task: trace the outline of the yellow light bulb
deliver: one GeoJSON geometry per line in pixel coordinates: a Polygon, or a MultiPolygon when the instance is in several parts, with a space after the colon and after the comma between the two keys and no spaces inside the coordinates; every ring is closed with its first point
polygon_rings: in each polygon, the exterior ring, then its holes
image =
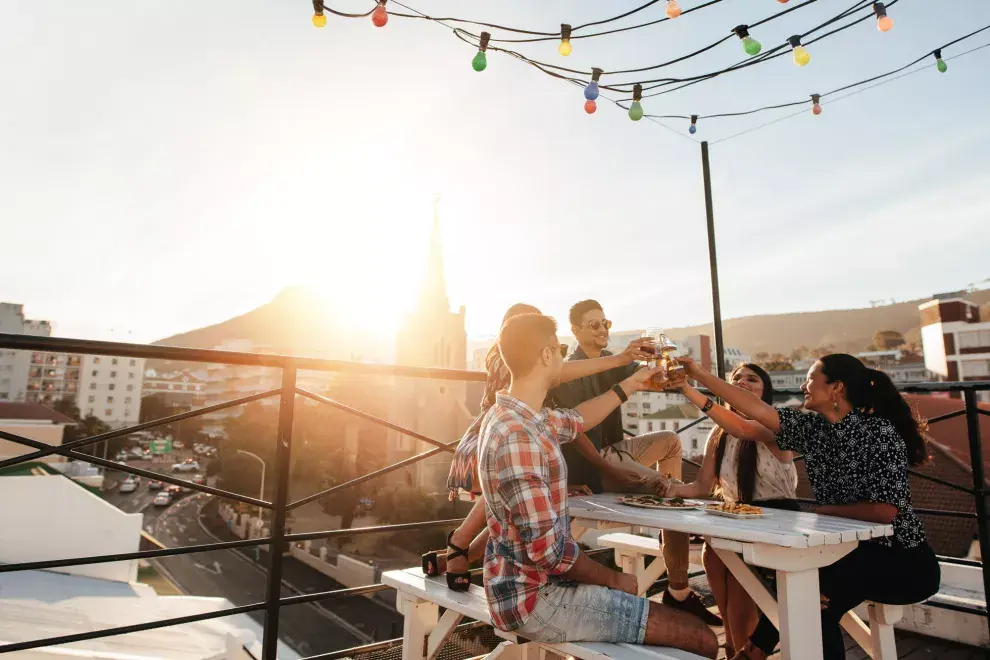
{"type": "Polygon", "coordinates": [[[312,18],[312,22],[314,26],[318,28],[322,28],[326,26],[327,20],[325,15],[321,14],[314,14],[312,18]]]}
{"type": "Polygon", "coordinates": [[[811,54],[802,46],[796,46],[793,50],[793,61],[799,66],[806,66],[811,60],[811,54]]]}
{"type": "Polygon", "coordinates": [[[572,46],[569,39],[563,39],[559,45],[558,51],[561,56],[569,56],[572,52],[572,46]]]}

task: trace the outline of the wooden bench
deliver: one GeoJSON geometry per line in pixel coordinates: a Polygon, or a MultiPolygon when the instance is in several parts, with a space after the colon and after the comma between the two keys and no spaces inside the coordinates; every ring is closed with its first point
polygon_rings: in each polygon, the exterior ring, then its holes
{"type": "MultiPolygon", "coordinates": [[[[869,622],[869,626],[854,612],[848,612],[842,620],[842,625],[849,635],[875,660],[897,660],[893,626],[903,617],[903,607],[869,602],[865,604],[869,622]]],[[[623,572],[637,575],[640,593],[644,593],[665,571],[659,539],[624,533],[611,533],[598,538],[598,544],[615,549],[615,561],[623,572]],[[649,568],[645,566],[645,557],[655,557],[649,568]]],[[[701,564],[700,556],[696,560],[693,548],[691,562],[701,564]]]]}
{"type": "MultiPolygon", "coordinates": [[[[396,589],[398,610],[404,615],[402,660],[434,660],[441,648],[464,618],[491,624],[486,595],[482,587],[473,584],[467,592],[457,592],[449,590],[443,577],[428,577],[418,568],[385,572],[382,577],[383,583],[396,589]],[[439,616],[440,607],[446,611],[439,616]]],[[[496,629],[495,633],[506,641],[488,656],[489,660],[539,660],[546,653],[587,660],[704,660],[701,656],[677,649],[631,644],[588,642],[573,642],[558,644],[533,642],[496,629]]]]}
{"type": "MultiPolygon", "coordinates": [[[[613,548],[615,552],[615,563],[623,572],[636,575],[638,582],[638,594],[643,595],[667,570],[662,554],[662,548],[658,537],[646,537],[627,533],[615,532],[598,537],[598,544],[603,547],[613,548]],[[645,562],[646,557],[654,557],[653,562],[647,567],[645,562]]],[[[693,545],[690,549],[689,562],[698,565],[702,565],[701,548],[693,545]]]]}

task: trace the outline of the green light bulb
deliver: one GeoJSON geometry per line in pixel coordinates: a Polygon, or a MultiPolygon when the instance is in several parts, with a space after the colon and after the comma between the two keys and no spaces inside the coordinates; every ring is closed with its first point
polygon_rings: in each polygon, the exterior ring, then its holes
{"type": "Polygon", "coordinates": [[[944,73],[947,71],[947,65],[942,58],[937,58],[937,68],[939,72],[944,73]]]}
{"type": "Polygon", "coordinates": [[[480,72],[485,70],[487,66],[487,60],[485,52],[480,50],[475,56],[472,61],[472,66],[475,71],[480,72]]]}
{"type": "Polygon", "coordinates": [[[759,42],[750,36],[747,36],[743,38],[742,42],[744,50],[749,56],[754,56],[760,53],[762,47],[759,42]]]}
{"type": "Polygon", "coordinates": [[[644,115],[643,109],[639,101],[633,101],[629,109],[628,114],[629,118],[634,121],[640,121],[644,115]]]}

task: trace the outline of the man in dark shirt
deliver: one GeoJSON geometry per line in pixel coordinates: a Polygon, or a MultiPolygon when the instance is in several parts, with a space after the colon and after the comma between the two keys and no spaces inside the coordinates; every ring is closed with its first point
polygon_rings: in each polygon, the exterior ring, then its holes
{"type": "MultiPolygon", "coordinates": [[[[652,477],[669,476],[680,479],[682,472],[682,458],[680,438],[675,432],[664,431],[627,438],[622,428],[621,409],[615,409],[595,428],[584,430],[588,437],[607,461],[652,477]],[[652,468],[658,463],[659,471],[652,468]]],[[[663,532],[663,554],[668,573],[668,588],[662,596],[662,602],[700,616],[710,625],[722,625],[721,620],[706,609],[698,596],[688,587],[689,540],[686,534],[675,532],[663,532]]],[[[584,300],[571,307],[569,318],[578,345],[566,360],[588,359],[611,355],[607,350],[611,322],[607,320],[600,304],[594,300],[584,300]]],[[[572,408],[607,392],[637,369],[636,362],[563,384],[553,390],[552,395],[561,407],[572,408]]],[[[612,489],[608,479],[603,482],[601,473],[571,447],[563,445],[570,483],[587,485],[594,493],[612,489]]]]}

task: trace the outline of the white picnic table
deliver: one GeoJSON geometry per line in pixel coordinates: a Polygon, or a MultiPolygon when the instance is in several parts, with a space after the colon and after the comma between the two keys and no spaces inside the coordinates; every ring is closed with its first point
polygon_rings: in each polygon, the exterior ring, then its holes
{"type": "Polygon", "coordinates": [[[656,528],[702,536],[781,633],[781,652],[784,659],[818,660],[822,658],[818,569],[833,564],[853,550],[860,541],[893,535],[893,526],[809,513],[764,509],[766,517],[744,520],[717,516],[697,510],[654,510],[633,507],[617,503],[618,494],[605,493],[595,495],[569,498],[568,514],[582,526],[590,527],[600,522],[610,526],[615,524],[656,528]],[[776,569],[778,600],[773,597],[745,564],[776,569]]]}

